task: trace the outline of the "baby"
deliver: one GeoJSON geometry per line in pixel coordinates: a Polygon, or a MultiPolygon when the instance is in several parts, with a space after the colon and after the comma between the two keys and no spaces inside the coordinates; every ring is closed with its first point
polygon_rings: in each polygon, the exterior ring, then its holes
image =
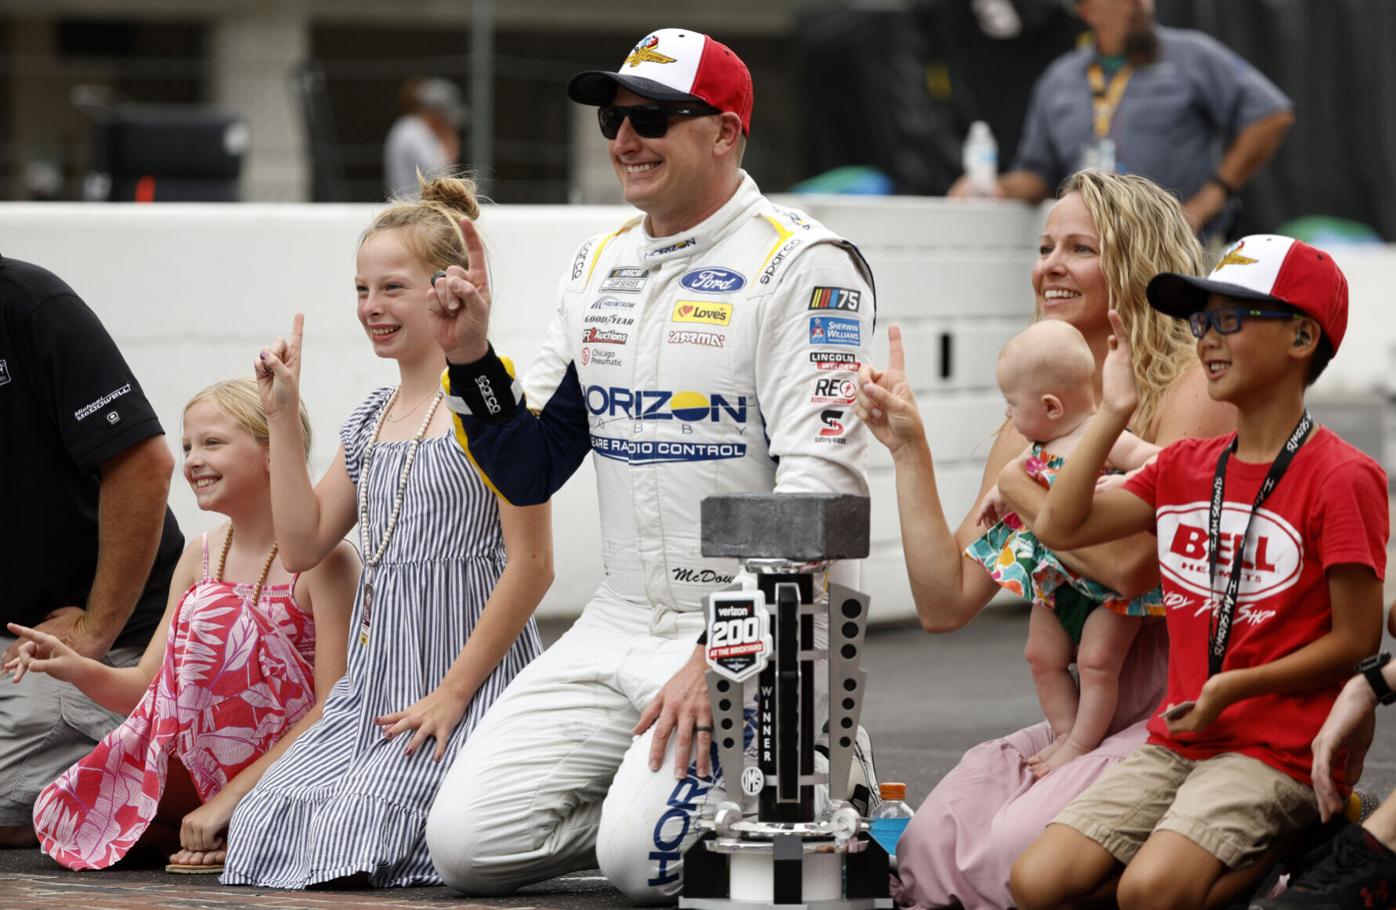
{"type": "MultiPolygon", "coordinates": [[[[1118,674],[1138,629],[1138,617],[1163,613],[1158,591],[1130,600],[1068,568],[1055,554],[1042,546],[1014,512],[1007,512],[996,483],[985,495],[979,517],[990,529],[966,549],[966,555],[980,563],[1001,586],[1032,601],[1026,656],[1032,671],[1041,707],[1055,734],[1054,742],[1028,760],[1038,778],[1095,748],[1105,734],[1118,700],[1118,674]],[[1080,691],[1069,670],[1074,654],[1080,679],[1080,691]]],[[[1080,438],[1096,408],[1095,359],[1080,331],[1064,321],[1043,319],[1011,339],[1000,352],[995,377],[1007,403],[1006,417],[1032,444],[1008,469],[1019,468],[1048,488],[1080,438]]],[[[1119,471],[1136,471],[1155,456],[1159,448],[1125,432],[1109,454],[1109,466],[1119,471]]],[[[1101,479],[1102,485],[1116,485],[1123,478],[1115,474],[1101,479]]]]}

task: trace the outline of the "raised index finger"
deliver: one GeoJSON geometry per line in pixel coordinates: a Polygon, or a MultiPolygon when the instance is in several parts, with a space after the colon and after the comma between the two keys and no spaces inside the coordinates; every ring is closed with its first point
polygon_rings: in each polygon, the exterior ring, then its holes
{"type": "Polygon", "coordinates": [[[460,226],[466,247],[468,272],[472,276],[470,280],[478,286],[482,283],[473,277],[476,273],[485,274],[485,251],[479,232],[471,218],[466,217],[461,219],[460,226]]]}
{"type": "Polygon", "coordinates": [[[900,372],[904,373],[905,359],[900,327],[896,324],[890,324],[888,331],[888,342],[889,358],[887,370],[900,372]]]}
{"type": "Polygon", "coordinates": [[[293,326],[291,332],[291,346],[293,351],[297,353],[301,350],[303,334],[304,317],[303,313],[296,313],[293,319],[293,326]]]}

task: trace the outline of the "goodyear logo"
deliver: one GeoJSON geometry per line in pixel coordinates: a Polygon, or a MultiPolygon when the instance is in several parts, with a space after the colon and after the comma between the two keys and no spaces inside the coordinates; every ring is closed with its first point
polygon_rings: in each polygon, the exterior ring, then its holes
{"type": "Polygon", "coordinates": [[[710,267],[691,271],[682,276],[679,283],[684,288],[698,293],[719,294],[734,293],[745,287],[746,279],[741,274],[724,268],[710,267]]]}
{"type": "Polygon", "coordinates": [[[698,323],[725,326],[729,325],[734,305],[727,303],[710,303],[680,300],[676,303],[671,318],[673,322],[698,323]]]}
{"type": "Polygon", "coordinates": [[[624,388],[611,386],[590,385],[585,389],[585,399],[588,410],[593,416],[608,418],[624,417],[634,420],[676,420],[688,423],[710,422],[715,423],[727,419],[737,423],[745,423],[747,419],[747,399],[745,395],[736,396],[734,401],[716,393],[710,395],[695,391],[678,391],[624,388]]]}

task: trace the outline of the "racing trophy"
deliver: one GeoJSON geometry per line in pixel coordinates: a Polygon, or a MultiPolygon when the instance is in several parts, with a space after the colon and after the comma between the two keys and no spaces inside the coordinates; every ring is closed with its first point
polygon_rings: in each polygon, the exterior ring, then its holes
{"type": "Polygon", "coordinates": [[[849,776],[866,677],[859,667],[870,597],[850,588],[830,582],[827,601],[819,602],[816,578],[833,560],[865,558],[869,549],[869,501],[866,497],[811,494],[733,494],[706,498],[701,505],[702,555],[740,558],[744,568],[735,588],[712,593],[707,600],[707,683],[713,711],[713,738],[726,783],[727,798],[699,823],[702,834],[685,854],[680,907],[708,910],[763,907],[857,909],[892,907],[888,892],[888,856],[867,834],[867,822],[849,802],[849,776]],[[749,680],[755,680],[756,708],[754,724],[757,762],[746,764],[744,708],[749,680]],[[816,661],[827,655],[828,718],[816,716],[816,661]],[[828,721],[828,775],[815,772],[816,736],[828,721]],[[815,643],[815,616],[828,616],[828,641],[822,648],[815,643]],[[830,809],[816,814],[815,784],[828,784],[830,809]]]}

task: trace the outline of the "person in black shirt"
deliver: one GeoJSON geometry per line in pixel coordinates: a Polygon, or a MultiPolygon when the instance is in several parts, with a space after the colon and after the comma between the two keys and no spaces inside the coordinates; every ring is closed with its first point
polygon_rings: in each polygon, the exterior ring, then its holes
{"type": "MultiPolygon", "coordinates": [[[[33,626],[57,636],[82,654],[124,666],[136,663],[163,611],[173,570],[183,548],[183,538],[166,503],[174,463],[157,417],[116,346],[96,316],[63,280],[37,266],[0,256],[0,568],[0,620],[33,626]]],[[[87,752],[122,719],[92,702],[72,686],[35,673],[18,685],[0,686],[0,847],[33,844],[32,802],[44,785],[87,752]]],[[[12,657],[19,643],[0,629],[0,663],[12,657]]]]}

